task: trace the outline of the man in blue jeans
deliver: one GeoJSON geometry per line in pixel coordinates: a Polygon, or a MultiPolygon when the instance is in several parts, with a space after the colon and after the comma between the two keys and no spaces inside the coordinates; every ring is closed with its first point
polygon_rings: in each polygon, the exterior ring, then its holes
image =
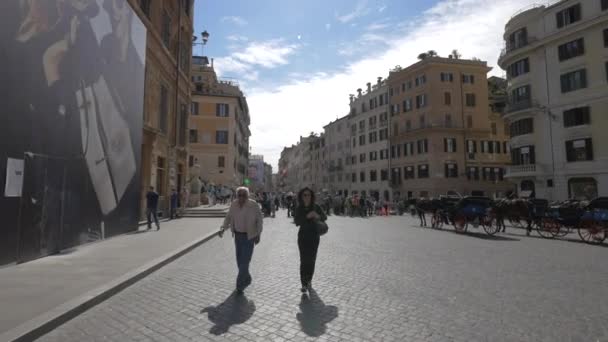
{"type": "Polygon", "coordinates": [[[220,231],[220,238],[226,229],[230,228],[234,237],[238,270],[238,274],[236,282],[236,288],[237,294],[242,294],[245,289],[251,284],[252,278],[249,272],[249,265],[251,261],[254,248],[260,241],[260,238],[263,227],[263,219],[261,210],[258,204],[254,201],[249,199],[249,189],[245,187],[241,187],[237,189],[237,199],[231,205],[220,231]]]}
{"type": "Polygon", "coordinates": [[[157,192],[154,191],[154,187],[150,186],[147,194],[146,195],[147,211],[146,209],[148,230],[150,230],[152,225],[151,219],[153,218],[155,223],[158,231],[160,228],[157,213],[159,196],[157,192]]]}

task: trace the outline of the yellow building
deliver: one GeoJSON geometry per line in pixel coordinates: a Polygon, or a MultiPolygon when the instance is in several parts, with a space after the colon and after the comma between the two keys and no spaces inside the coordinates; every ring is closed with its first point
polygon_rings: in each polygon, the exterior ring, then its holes
{"type": "Polygon", "coordinates": [[[207,57],[194,56],[192,70],[192,95],[191,114],[189,120],[189,147],[190,153],[188,165],[191,177],[200,177],[202,181],[232,187],[242,185],[247,174],[249,153],[250,121],[249,110],[245,96],[235,81],[218,79],[212,64],[209,65],[207,57]]]}
{"type": "Polygon", "coordinates": [[[145,194],[150,186],[154,186],[160,195],[159,210],[164,211],[168,210],[171,188],[180,189],[185,185],[187,156],[186,143],[188,108],[190,101],[190,62],[193,25],[193,0],[168,1],[128,0],[147,29],[146,68],[145,81],[144,128],[142,146],[141,208],[145,211],[145,194]]]}
{"type": "MultiPolygon", "coordinates": [[[[486,62],[451,58],[428,57],[404,69],[391,70],[388,81],[390,108],[389,122],[391,186],[403,197],[434,197],[451,193],[466,195],[502,196],[513,188],[504,178],[505,169],[509,161],[508,139],[501,116],[490,108],[487,73],[490,69],[486,62]]],[[[496,105],[497,99],[493,98],[493,108],[502,108],[496,105]]]]}

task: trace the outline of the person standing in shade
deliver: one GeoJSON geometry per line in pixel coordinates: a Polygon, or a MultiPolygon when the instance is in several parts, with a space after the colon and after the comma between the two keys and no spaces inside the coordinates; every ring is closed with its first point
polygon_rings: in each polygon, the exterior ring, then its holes
{"type": "Polygon", "coordinates": [[[318,248],[320,240],[320,236],[317,230],[316,221],[326,221],[327,217],[321,208],[315,202],[315,196],[313,191],[309,188],[303,188],[298,195],[298,206],[295,211],[294,220],[295,224],[300,227],[298,234],[298,244],[300,256],[300,264],[301,292],[304,293],[312,289],[312,281],[314,273],[318,248]]]}
{"type": "Polygon", "coordinates": [[[174,189],[173,188],[172,193],[170,199],[170,219],[178,218],[177,217],[177,211],[179,199],[179,196],[176,190],[174,189]]]}
{"type": "Polygon", "coordinates": [[[150,230],[152,226],[151,227],[152,222],[151,219],[153,218],[156,225],[157,230],[160,230],[160,227],[157,214],[159,195],[155,190],[153,186],[150,186],[148,191],[146,195],[147,208],[146,212],[147,216],[147,220],[148,230],[150,230]]]}
{"type": "Polygon", "coordinates": [[[225,230],[230,228],[234,236],[238,274],[236,282],[236,288],[237,294],[243,294],[243,291],[252,283],[252,278],[249,271],[249,267],[255,246],[260,242],[260,238],[263,228],[263,220],[262,213],[258,204],[254,201],[249,199],[249,189],[245,187],[241,187],[237,189],[237,199],[231,205],[220,231],[220,237],[222,237],[225,230]]]}

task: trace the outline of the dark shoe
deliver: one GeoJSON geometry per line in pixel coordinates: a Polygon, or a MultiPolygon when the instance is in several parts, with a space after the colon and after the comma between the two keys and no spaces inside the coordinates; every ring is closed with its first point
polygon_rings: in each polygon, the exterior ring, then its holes
{"type": "Polygon", "coordinates": [[[301,292],[304,294],[306,294],[308,290],[304,285],[301,289],[301,292]]]}

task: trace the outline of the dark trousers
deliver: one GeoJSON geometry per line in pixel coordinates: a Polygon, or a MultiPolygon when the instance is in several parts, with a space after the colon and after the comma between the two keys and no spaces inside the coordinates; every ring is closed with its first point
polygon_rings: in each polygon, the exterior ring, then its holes
{"type": "Polygon", "coordinates": [[[306,286],[310,281],[311,283],[314,273],[317,254],[320,238],[316,232],[310,233],[304,232],[301,230],[298,235],[298,244],[300,256],[300,274],[302,286],[306,286]]]}
{"type": "Polygon", "coordinates": [[[154,208],[147,208],[147,221],[148,229],[152,228],[151,227],[152,221],[152,217],[158,229],[159,227],[159,223],[157,214],[157,210],[154,208]]]}
{"type": "Polygon", "coordinates": [[[236,289],[243,290],[251,284],[252,278],[249,272],[249,266],[251,261],[254,248],[254,241],[248,239],[247,233],[241,233],[235,232],[235,238],[234,236],[235,244],[237,265],[238,269],[238,274],[236,282],[236,289]]]}
{"type": "Polygon", "coordinates": [[[170,218],[172,219],[177,218],[177,207],[171,207],[170,212],[170,218]]]}

